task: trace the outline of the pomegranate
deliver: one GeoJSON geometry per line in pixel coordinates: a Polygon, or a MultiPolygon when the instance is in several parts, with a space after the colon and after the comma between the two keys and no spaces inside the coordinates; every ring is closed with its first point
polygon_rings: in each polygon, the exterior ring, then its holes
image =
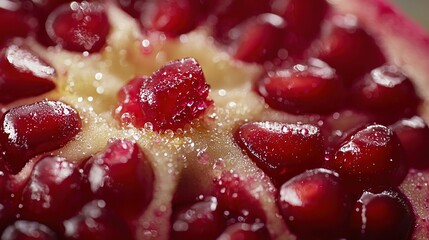
{"type": "Polygon", "coordinates": [[[245,0],[108,0],[104,1],[2,0],[0,7],[0,89],[0,234],[2,239],[274,239],[428,239],[429,159],[428,149],[429,90],[428,34],[383,0],[245,0]]]}

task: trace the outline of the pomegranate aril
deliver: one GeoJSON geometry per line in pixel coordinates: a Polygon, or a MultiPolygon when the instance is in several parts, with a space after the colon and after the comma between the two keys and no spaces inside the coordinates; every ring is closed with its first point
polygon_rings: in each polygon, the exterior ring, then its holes
{"type": "Polygon", "coordinates": [[[151,20],[151,28],[164,33],[168,36],[172,37],[176,37],[181,34],[186,33],[192,30],[196,27],[198,23],[199,17],[202,11],[202,7],[201,3],[197,0],[160,0],[156,2],[155,12],[151,20]]]}
{"type": "Polygon", "coordinates": [[[11,109],[4,114],[0,120],[0,144],[2,152],[2,158],[7,170],[13,173],[18,173],[31,158],[39,154],[57,149],[63,146],[73,139],[77,133],[81,131],[81,120],[77,111],[69,105],[59,101],[43,101],[32,104],[17,107],[11,109]]]}
{"type": "Polygon", "coordinates": [[[91,53],[98,52],[106,45],[106,40],[110,30],[110,26],[106,12],[105,6],[101,3],[93,2],[84,2],[80,3],[76,2],[60,6],[51,13],[46,21],[46,32],[53,42],[61,46],[67,50],[77,52],[82,52],[86,51],[91,53]]]}
{"type": "Polygon", "coordinates": [[[53,226],[77,213],[80,209],[90,198],[89,189],[83,185],[81,173],[75,164],[62,157],[54,156],[46,156],[36,163],[32,172],[29,180],[23,190],[20,213],[24,219],[30,219],[39,221],[50,226],[53,226]]]}
{"type": "Polygon", "coordinates": [[[285,222],[288,226],[290,230],[297,234],[301,239],[310,239],[316,236],[321,238],[330,237],[337,237],[344,228],[349,215],[351,204],[350,199],[343,184],[337,173],[324,169],[309,170],[291,179],[282,185],[279,192],[278,203],[285,222]]]}
{"type": "Polygon", "coordinates": [[[355,106],[366,110],[376,112],[379,114],[392,114],[396,113],[399,114],[414,113],[419,101],[412,83],[395,65],[384,65],[373,70],[354,85],[352,91],[353,101],[355,106]]]}
{"type": "Polygon", "coordinates": [[[132,125],[140,127],[144,127],[143,123],[145,122],[145,117],[143,112],[140,106],[140,90],[142,87],[144,82],[149,78],[145,76],[136,77],[131,80],[124,86],[120,90],[117,95],[120,105],[115,109],[115,118],[124,126],[132,125]]]}
{"type": "MultiPolygon", "coordinates": [[[[129,239],[133,239],[131,232],[125,221],[111,211],[106,207],[106,203],[102,200],[94,200],[83,207],[79,214],[65,221],[64,222],[65,233],[64,234],[64,239],[71,240],[108,240],[129,239]]],[[[127,202],[123,203],[127,205],[127,202]]]]}
{"type": "Polygon", "coordinates": [[[309,59],[308,63],[302,64],[297,64],[290,68],[282,69],[270,73],[258,82],[257,89],[259,93],[272,108],[294,113],[323,113],[330,112],[338,108],[343,99],[345,90],[343,83],[335,73],[335,70],[331,68],[325,63],[317,59],[309,59]]]}
{"type": "Polygon", "coordinates": [[[286,1],[282,0],[274,0],[272,4],[273,12],[283,17],[287,24],[287,29],[285,33],[285,40],[284,45],[290,55],[295,55],[301,52],[310,45],[310,44],[319,34],[322,24],[323,19],[324,19],[329,7],[326,0],[290,0],[286,1]]]}
{"type": "MultiPolygon", "coordinates": [[[[194,119],[203,115],[206,109],[213,104],[213,101],[208,99],[209,90],[210,88],[206,81],[201,67],[195,59],[191,58],[186,58],[173,61],[168,63],[155,72],[148,78],[144,80],[139,94],[140,110],[143,114],[143,121],[136,122],[135,126],[140,128],[144,127],[145,123],[151,123],[154,130],[161,131],[170,129],[175,130],[182,128],[187,124],[191,123],[194,119]]],[[[141,115],[141,113],[135,113],[131,115],[141,115]]]]}
{"type": "Polygon", "coordinates": [[[225,222],[222,211],[219,207],[217,199],[214,197],[207,197],[202,200],[185,206],[176,207],[172,215],[171,224],[171,239],[182,240],[216,239],[221,233],[225,227],[225,222]]]}
{"type": "Polygon", "coordinates": [[[253,224],[241,223],[237,223],[228,227],[217,239],[218,240],[267,240],[271,239],[271,237],[267,229],[264,224],[260,223],[253,224]]]}
{"type": "Polygon", "coordinates": [[[14,223],[6,228],[3,232],[1,236],[1,240],[53,240],[58,239],[56,234],[50,229],[46,226],[37,222],[33,222],[24,220],[19,220],[14,223]]]}
{"type": "Polygon", "coordinates": [[[0,51],[0,103],[7,103],[21,98],[39,95],[54,89],[56,85],[53,79],[56,77],[56,73],[55,69],[27,47],[18,41],[15,41],[10,43],[0,51]]]}
{"type": "Polygon", "coordinates": [[[14,2],[6,0],[2,0],[5,2],[5,6],[8,6],[10,8],[2,8],[0,5],[0,29],[2,29],[0,33],[0,43],[5,42],[5,41],[14,37],[24,37],[33,34],[38,24],[37,19],[32,17],[30,14],[24,12],[21,6],[22,3],[14,2]]]}
{"type": "Polygon", "coordinates": [[[132,217],[142,213],[146,208],[152,199],[154,188],[154,174],[152,166],[144,152],[137,143],[127,139],[118,139],[111,142],[103,151],[99,153],[87,162],[85,168],[91,190],[96,197],[105,201],[108,208],[115,210],[119,214],[126,217],[132,217]]]}
{"type": "Polygon", "coordinates": [[[137,19],[140,18],[141,15],[144,9],[147,2],[150,2],[146,0],[116,0],[116,1],[123,10],[133,17],[137,19]]]}
{"type": "Polygon", "coordinates": [[[358,22],[355,16],[348,15],[346,16],[334,16],[322,35],[318,57],[337,70],[338,74],[344,79],[344,81],[350,84],[358,77],[370,72],[373,69],[384,64],[386,60],[375,39],[358,26],[358,22]]]}
{"type": "Polygon", "coordinates": [[[247,62],[263,63],[267,61],[272,60],[277,57],[278,53],[282,46],[281,38],[283,33],[284,28],[286,25],[285,21],[279,16],[270,13],[266,13],[250,19],[238,26],[236,30],[230,30],[239,32],[239,38],[233,43],[234,47],[232,55],[237,59],[247,62]]]}
{"type": "Polygon", "coordinates": [[[261,169],[276,182],[280,184],[286,180],[308,169],[315,168],[321,166],[324,158],[324,149],[322,136],[318,127],[307,124],[288,124],[276,122],[255,122],[243,124],[236,133],[236,140],[238,144],[261,169]]]}
{"type": "Polygon", "coordinates": [[[400,184],[407,174],[408,168],[405,157],[404,151],[396,135],[392,130],[382,125],[370,125],[351,136],[349,140],[342,144],[335,154],[333,158],[327,162],[327,166],[340,174],[349,187],[351,191],[358,191],[362,189],[366,189],[371,187],[384,186],[396,186],[400,184]]]}
{"type": "Polygon", "coordinates": [[[266,222],[266,215],[262,207],[262,203],[260,201],[258,196],[256,196],[249,192],[250,186],[252,179],[245,179],[233,172],[223,172],[222,175],[214,180],[214,185],[213,194],[218,200],[220,206],[224,213],[224,217],[227,219],[228,223],[243,222],[247,223],[262,222],[266,222]]]}
{"type": "Polygon", "coordinates": [[[213,35],[218,41],[226,43],[230,41],[231,28],[232,29],[247,19],[260,14],[270,12],[271,8],[270,1],[250,0],[237,0],[233,1],[227,0],[209,0],[207,4],[207,9],[209,9],[212,16],[208,19],[210,24],[214,24],[213,29],[213,35]],[[210,22],[213,21],[214,23],[210,22]]]}
{"type": "Polygon", "coordinates": [[[414,227],[415,218],[412,207],[407,198],[400,192],[396,190],[386,190],[381,192],[369,191],[364,191],[359,200],[355,204],[351,219],[351,239],[357,239],[374,240],[383,239],[402,240],[411,239],[411,235],[413,231],[414,227]]]}
{"type": "Polygon", "coordinates": [[[397,122],[390,127],[396,134],[400,140],[401,144],[404,149],[407,161],[410,167],[415,168],[422,169],[429,168],[429,127],[422,118],[418,116],[413,117],[408,119],[403,119],[397,122]]]}

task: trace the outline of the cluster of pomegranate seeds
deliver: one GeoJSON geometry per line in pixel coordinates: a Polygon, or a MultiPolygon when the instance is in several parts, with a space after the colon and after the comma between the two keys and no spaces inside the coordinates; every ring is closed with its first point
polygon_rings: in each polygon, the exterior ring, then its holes
{"type": "Polygon", "coordinates": [[[336,74],[335,70],[322,61],[317,59],[309,59],[308,63],[294,65],[290,68],[280,69],[274,72],[269,72],[267,76],[261,79],[258,83],[257,90],[264,98],[267,104],[276,109],[296,113],[325,113],[337,109],[344,99],[344,94],[345,90],[343,82],[336,74]]]}
{"type": "Polygon", "coordinates": [[[151,166],[146,156],[140,147],[134,142],[130,140],[121,140],[113,140],[104,150],[89,160],[84,168],[87,175],[91,191],[98,198],[104,200],[109,208],[113,209],[118,213],[125,216],[131,216],[136,215],[142,212],[152,199],[154,180],[154,174],[151,166]],[[126,206],[123,205],[126,201],[126,206]]]}
{"type": "Polygon", "coordinates": [[[410,239],[414,226],[414,214],[409,202],[403,194],[393,189],[389,189],[381,192],[371,190],[367,191],[364,191],[360,198],[356,202],[354,208],[356,209],[352,214],[351,219],[352,239],[366,239],[370,240],[381,239],[410,239]]]}
{"type": "Polygon", "coordinates": [[[73,3],[63,5],[57,8],[51,13],[46,21],[46,32],[53,42],[61,46],[65,49],[71,51],[82,52],[86,51],[91,53],[100,51],[102,47],[106,44],[107,35],[109,34],[110,27],[104,5],[97,3],[84,2],[80,3],[76,2],[71,2],[73,3]]]}
{"type": "Polygon", "coordinates": [[[40,57],[19,41],[14,41],[5,46],[0,52],[0,103],[8,103],[21,98],[30,97],[42,94],[48,92],[56,87],[54,80],[56,73],[55,69],[47,63],[40,57]]]}
{"type": "Polygon", "coordinates": [[[59,101],[42,101],[33,104],[20,106],[12,109],[3,114],[0,120],[0,144],[2,152],[2,159],[8,171],[15,173],[19,172],[30,159],[39,154],[57,149],[61,147],[74,138],[81,128],[81,120],[77,111],[69,105],[59,101]]]}
{"type": "Polygon", "coordinates": [[[248,154],[259,167],[263,170],[276,182],[281,184],[286,180],[308,169],[315,168],[321,166],[324,158],[324,148],[321,134],[319,128],[315,126],[307,124],[286,124],[275,122],[255,122],[243,124],[236,133],[236,138],[237,142],[248,154]]]}
{"type": "Polygon", "coordinates": [[[145,127],[145,123],[151,123],[154,130],[161,131],[170,129],[175,130],[183,127],[202,115],[208,107],[212,105],[213,101],[208,99],[209,89],[209,85],[207,84],[201,67],[195,59],[191,58],[185,58],[174,61],[168,63],[155,72],[149,77],[138,77],[129,82],[119,93],[120,106],[115,112],[119,120],[125,125],[131,123],[136,127],[140,128],[145,127]]]}

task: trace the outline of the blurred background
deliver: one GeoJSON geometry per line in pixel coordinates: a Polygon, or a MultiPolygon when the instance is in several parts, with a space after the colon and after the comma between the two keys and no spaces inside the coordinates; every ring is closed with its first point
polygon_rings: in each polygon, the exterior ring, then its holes
{"type": "Polygon", "coordinates": [[[422,24],[429,32],[429,0],[392,0],[395,4],[404,10],[409,16],[422,24]]]}

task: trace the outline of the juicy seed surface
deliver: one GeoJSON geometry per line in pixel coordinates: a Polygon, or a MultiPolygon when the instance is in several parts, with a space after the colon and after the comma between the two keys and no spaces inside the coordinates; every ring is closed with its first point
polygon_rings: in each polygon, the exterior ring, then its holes
{"type": "Polygon", "coordinates": [[[0,103],[8,103],[21,98],[30,97],[42,94],[54,89],[56,85],[53,79],[57,76],[55,69],[47,63],[39,56],[30,50],[24,45],[18,41],[16,41],[9,44],[1,50],[0,55],[0,103]]]}
{"type": "Polygon", "coordinates": [[[219,206],[216,197],[206,197],[205,199],[189,205],[180,207],[176,210],[174,212],[172,216],[171,235],[171,239],[184,240],[192,240],[203,239],[214,240],[219,235],[225,227],[224,224],[223,213],[219,206]]]}
{"type": "Polygon", "coordinates": [[[288,112],[297,113],[326,113],[337,109],[341,104],[344,98],[345,89],[342,81],[337,75],[334,70],[325,63],[317,59],[310,59],[308,63],[301,64],[297,64],[290,68],[281,69],[270,73],[259,81],[257,87],[259,94],[263,96],[265,100],[271,107],[288,112]]]}
{"type": "Polygon", "coordinates": [[[81,120],[77,111],[69,105],[59,101],[42,101],[33,104],[20,106],[9,110],[4,114],[0,120],[0,143],[2,151],[2,158],[7,170],[13,173],[18,173],[31,158],[39,154],[57,149],[63,146],[74,138],[76,134],[80,132],[81,128],[81,120]]]}
{"type": "Polygon", "coordinates": [[[60,6],[50,14],[46,22],[46,32],[53,42],[61,46],[68,51],[82,52],[86,51],[91,53],[100,51],[105,46],[107,37],[110,31],[110,27],[105,8],[101,3],[91,2],[84,2],[80,3],[74,2],[60,6]]]}
{"type": "Polygon", "coordinates": [[[96,198],[104,200],[109,208],[114,209],[117,213],[126,217],[131,217],[139,214],[145,209],[152,199],[154,188],[154,175],[152,167],[144,152],[135,142],[125,139],[113,140],[103,151],[87,161],[85,171],[91,190],[96,198]]]}
{"type": "Polygon", "coordinates": [[[370,125],[357,132],[338,149],[333,159],[327,162],[328,167],[337,171],[351,189],[357,190],[380,186],[396,186],[400,184],[407,174],[408,168],[405,158],[404,151],[396,135],[392,130],[382,125],[370,125]]]}
{"type": "Polygon", "coordinates": [[[344,228],[349,215],[351,203],[345,188],[337,174],[331,171],[324,169],[309,170],[291,179],[282,185],[279,192],[278,203],[285,222],[292,231],[304,239],[315,237],[337,237],[344,228]]]}
{"type": "Polygon", "coordinates": [[[251,159],[275,181],[281,185],[286,180],[308,169],[321,167],[324,156],[324,149],[322,136],[319,128],[313,125],[305,124],[288,124],[276,122],[255,122],[243,124],[236,133],[236,140],[239,146],[244,149],[251,159]]]}
{"type": "Polygon", "coordinates": [[[353,235],[352,239],[366,239],[370,240],[383,239],[392,239],[396,240],[407,239],[411,239],[411,235],[414,227],[414,215],[412,207],[404,195],[396,190],[386,190],[381,192],[371,191],[364,191],[360,198],[356,201],[353,213],[351,219],[351,226],[353,235]]]}
{"type": "Polygon", "coordinates": [[[140,89],[140,107],[143,114],[144,121],[136,123],[137,127],[143,127],[145,123],[151,123],[154,130],[159,131],[171,129],[174,130],[181,128],[190,123],[196,118],[201,116],[209,106],[213,105],[213,101],[208,99],[209,89],[209,85],[207,84],[201,67],[195,59],[191,58],[186,58],[170,62],[163,66],[145,81],[140,89]]]}
{"type": "Polygon", "coordinates": [[[1,239],[10,240],[53,240],[58,239],[56,235],[51,229],[44,225],[37,222],[33,222],[24,220],[19,220],[14,223],[6,228],[1,236],[1,239]]]}

